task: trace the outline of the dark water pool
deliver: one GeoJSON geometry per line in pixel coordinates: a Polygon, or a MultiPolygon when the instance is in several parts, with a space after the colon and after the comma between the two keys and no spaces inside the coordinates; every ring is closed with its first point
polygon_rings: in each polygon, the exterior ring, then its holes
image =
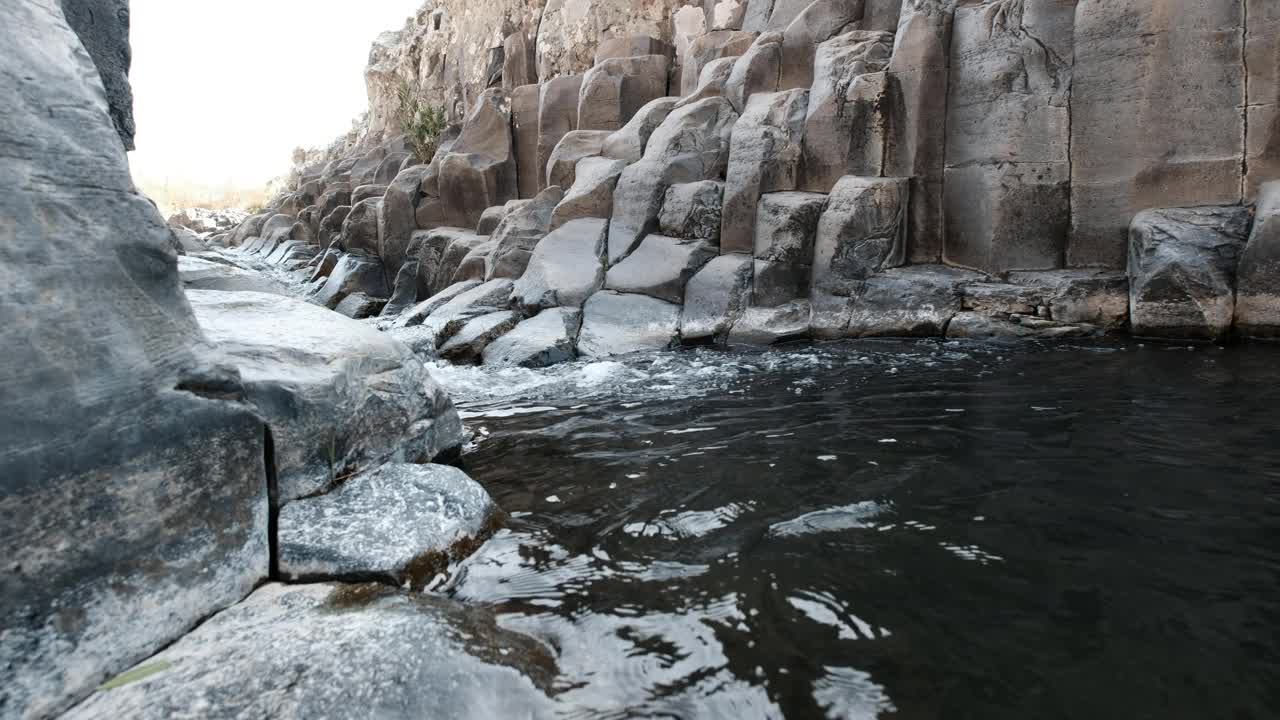
{"type": "Polygon", "coordinates": [[[446,592],[494,608],[503,623],[554,647],[561,673],[556,698],[566,717],[875,718],[1280,718],[1280,348],[1230,349],[1127,345],[1014,348],[932,342],[860,342],[776,349],[762,354],[689,352],[533,371],[440,370],[477,436],[465,466],[513,516],[510,526],[455,570],[446,592]]]}

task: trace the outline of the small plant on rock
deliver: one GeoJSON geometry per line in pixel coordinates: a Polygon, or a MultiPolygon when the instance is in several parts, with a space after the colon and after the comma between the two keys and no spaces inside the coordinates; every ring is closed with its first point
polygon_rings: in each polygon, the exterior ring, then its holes
{"type": "Polygon", "coordinates": [[[423,102],[419,94],[412,84],[401,78],[397,93],[399,103],[398,118],[403,131],[408,138],[418,159],[424,162],[430,162],[438,148],[440,136],[446,125],[446,118],[443,108],[423,102]]]}

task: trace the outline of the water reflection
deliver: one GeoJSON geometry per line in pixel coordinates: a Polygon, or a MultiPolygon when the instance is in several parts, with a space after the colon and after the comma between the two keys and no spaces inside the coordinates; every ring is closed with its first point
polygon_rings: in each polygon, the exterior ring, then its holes
{"type": "Polygon", "coordinates": [[[465,410],[473,437],[466,466],[514,516],[513,523],[455,571],[445,592],[496,608],[504,625],[546,642],[561,661],[557,705],[567,717],[1075,718],[1084,715],[1133,718],[1274,718],[1280,697],[1280,446],[1274,439],[1280,395],[1280,354],[1273,348],[1174,350],[1156,346],[1005,347],[932,342],[859,342],[740,354],[706,350],[564,366],[544,372],[449,368],[439,374],[465,410]]]}

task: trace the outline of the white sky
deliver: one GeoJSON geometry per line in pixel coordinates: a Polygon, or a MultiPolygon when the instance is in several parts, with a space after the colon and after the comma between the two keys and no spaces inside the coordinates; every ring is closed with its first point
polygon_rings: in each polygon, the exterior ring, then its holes
{"type": "Polygon", "coordinates": [[[130,154],[134,175],[141,184],[171,183],[258,188],[287,171],[293,147],[323,145],[350,127],[350,120],[368,106],[363,74],[372,41],[380,32],[399,29],[423,0],[363,0],[355,4],[333,0],[131,0],[132,81],[137,129],[136,151],[130,154]]]}

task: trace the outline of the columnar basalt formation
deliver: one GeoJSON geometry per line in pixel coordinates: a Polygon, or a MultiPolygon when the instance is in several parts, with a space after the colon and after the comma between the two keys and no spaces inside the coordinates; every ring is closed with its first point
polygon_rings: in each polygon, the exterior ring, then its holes
{"type": "MultiPolygon", "coordinates": [[[[529,318],[558,305],[547,278],[596,276],[596,268],[558,272],[555,263],[583,263],[560,230],[590,219],[605,233],[599,270],[602,282],[576,282],[570,307],[583,308],[590,355],[689,341],[768,342],[800,336],[933,335],[1070,336],[1123,330],[1132,315],[1136,332],[1207,339],[1271,333],[1268,228],[1250,235],[1251,207],[1280,164],[1276,130],[1277,12],[1260,0],[856,0],[728,0],[689,5],[663,0],[630,5],[604,0],[461,9],[451,0],[438,0],[374,47],[369,68],[371,123],[357,146],[327,153],[328,170],[298,177],[294,198],[275,209],[291,215],[299,193],[326,193],[325,178],[355,158],[361,167],[401,150],[387,88],[408,83],[457,122],[455,145],[390,179],[380,208],[379,260],[387,273],[411,258],[398,248],[414,232],[450,224],[492,239],[467,245],[467,267],[485,266],[484,278],[510,277],[521,289],[505,303],[491,297],[463,315],[509,309],[529,318]],[[1194,252],[1213,231],[1234,238],[1229,260],[1194,252]],[[1215,281],[1177,289],[1166,278],[1207,271],[1215,281]],[[1211,303],[1218,309],[1184,317],[1171,309],[1179,303],[1211,303]],[[610,317],[642,335],[636,343],[604,325],[610,317]],[[668,317],[688,318],[690,327],[669,332],[668,317]],[[418,175],[435,178],[415,196],[418,175]],[[710,266],[708,249],[729,259],[710,266]],[[548,223],[533,208],[551,207],[548,223]],[[660,323],[639,329],[637,317],[660,323]]],[[[437,321],[442,346],[463,326],[448,318],[437,321]]],[[[430,286],[436,292],[466,278],[456,274],[430,286]]]]}

